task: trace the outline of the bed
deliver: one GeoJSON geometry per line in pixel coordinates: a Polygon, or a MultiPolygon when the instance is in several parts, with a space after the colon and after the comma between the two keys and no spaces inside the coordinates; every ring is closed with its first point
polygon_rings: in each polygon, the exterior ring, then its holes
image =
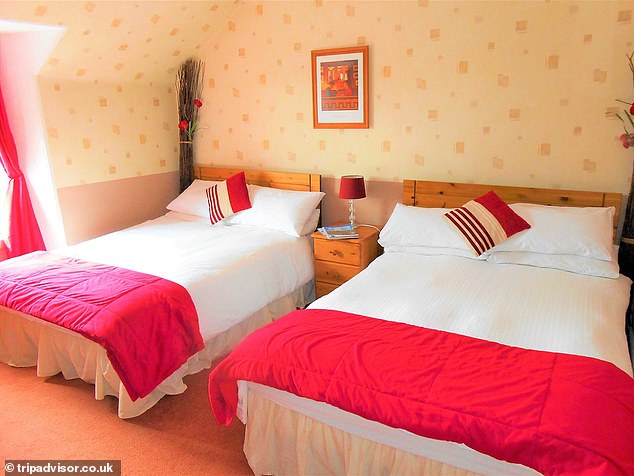
{"type": "MultiPolygon", "coordinates": [[[[252,331],[314,299],[312,252],[308,234],[315,229],[319,218],[320,175],[311,174],[248,170],[224,167],[199,166],[195,168],[195,182],[169,205],[165,215],[138,225],[62,249],[40,255],[20,257],[0,264],[0,272],[13,265],[16,269],[43,260],[102,264],[109,272],[121,268],[158,277],[186,289],[198,315],[194,331],[185,327],[157,328],[147,325],[139,331],[160,334],[199,333],[202,344],[184,348],[188,353],[183,361],[161,371],[167,376],[158,382],[147,382],[144,392],[129,391],[121,371],[117,372],[109,349],[79,333],[5,306],[0,306],[0,361],[13,366],[37,366],[37,376],[48,377],[61,372],[66,379],[79,378],[95,385],[95,399],[103,399],[107,394],[118,398],[118,416],[129,419],[148,410],[164,396],[182,393],[186,388],[182,377],[210,367],[213,361],[228,353],[234,345],[252,331]],[[244,189],[251,197],[251,208],[234,214],[214,225],[210,225],[209,206],[205,192],[212,184],[223,184],[244,172],[244,189]]],[[[163,336],[157,335],[146,354],[158,353],[158,365],[162,365],[172,350],[162,347],[163,336]]],[[[140,368],[129,370],[142,376],[145,354],[128,357],[140,368]]],[[[184,306],[190,305],[189,301],[170,308],[174,316],[184,306]]],[[[160,314],[158,309],[148,311],[154,320],[160,314]]],[[[129,348],[137,345],[130,340],[129,348]]]]}
{"type": "Polygon", "coordinates": [[[618,273],[613,243],[622,200],[619,194],[446,183],[406,180],[403,185],[403,204],[398,204],[379,238],[386,251],[354,278],[301,311],[291,313],[247,338],[210,374],[209,393],[215,420],[227,424],[236,414],[246,425],[244,451],[255,474],[351,474],[357,475],[462,474],[633,474],[634,462],[634,381],[624,328],[631,281],[618,273]],[[440,216],[492,190],[527,220],[532,227],[476,257],[440,216]],[[286,357],[283,350],[290,349],[293,358],[286,357]]]}

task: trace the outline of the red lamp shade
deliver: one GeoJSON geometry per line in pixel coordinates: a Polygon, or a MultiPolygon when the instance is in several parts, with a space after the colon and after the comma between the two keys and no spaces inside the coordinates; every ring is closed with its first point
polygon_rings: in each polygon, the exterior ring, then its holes
{"type": "Polygon", "coordinates": [[[365,198],[366,196],[364,181],[363,176],[359,175],[345,175],[347,176],[342,176],[340,181],[339,198],[346,199],[358,199],[365,198]]]}

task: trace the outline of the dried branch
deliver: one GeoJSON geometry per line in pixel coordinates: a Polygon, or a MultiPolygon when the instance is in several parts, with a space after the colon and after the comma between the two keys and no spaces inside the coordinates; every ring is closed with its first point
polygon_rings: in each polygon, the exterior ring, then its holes
{"type": "Polygon", "coordinates": [[[633,52],[629,55],[626,54],[626,58],[627,57],[630,69],[632,72],[633,88],[634,86],[634,64],[633,60],[634,56],[634,51],[631,51],[633,52]]]}
{"type": "Polygon", "coordinates": [[[195,104],[195,100],[201,98],[202,94],[204,71],[204,63],[199,60],[189,58],[182,63],[178,70],[176,78],[176,87],[178,98],[178,102],[177,106],[179,120],[187,120],[190,127],[186,130],[179,130],[180,142],[180,188],[181,192],[193,182],[194,178],[194,164],[192,139],[198,123],[198,108],[195,104]]]}

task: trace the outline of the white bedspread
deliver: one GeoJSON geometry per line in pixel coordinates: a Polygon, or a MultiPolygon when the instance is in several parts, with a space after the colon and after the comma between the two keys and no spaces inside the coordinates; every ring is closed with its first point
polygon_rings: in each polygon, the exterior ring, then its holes
{"type": "Polygon", "coordinates": [[[37,366],[37,375],[45,377],[62,372],[66,379],[79,378],[95,385],[95,399],[103,399],[107,394],[118,397],[118,413],[121,418],[134,417],[148,410],[164,396],[182,393],[186,388],[182,377],[210,367],[213,360],[226,354],[249,333],[306,303],[314,293],[312,282],[314,274],[311,243],[307,237],[293,237],[280,232],[241,225],[229,226],[220,225],[212,226],[205,220],[196,220],[171,212],[163,216],[127,229],[62,249],[54,250],[55,253],[144,272],[179,283],[189,291],[196,307],[205,348],[196,354],[148,395],[132,402],[111,365],[103,348],[80,335],[31,316],[0,307],[0,361],[16,366],[37,366]]]}
{"type": "MultiPolygon", "coordinates": [[[[631,280],[623,276],[613,279],[592,277],[556,270],[516,265],[504,265],[450,256],[428,256],[400,253],[386,253],[375,260],[359,275],[311,304],[310,308],[333,309],[459,333],[515,346],[589,356],[609,361],[632,376],[632,370],[624,329],[631,280]]],[[[238,414],[242,422],[247,420],[246,402],[249,394],[259,403],[263,398],[313,419],[312,428],[321,428],[321,423],[353,435],[433,461],[450,465],[447,470],[434,466],[440,474],[533,474],[533,470],[520,465],[513,465],[479,453],[461,444],[428,439],[344,412],[332,406],[252,383],[240,382],[240,400],[238,414]],[[459,472],[455,467],[468,469],[459,472]]],[[[249,424],[259,439],[247,440],[244,445],[249,461],[255,471],[283,472],[288,468],[283,461],[266,455],[273,445],[258,449],[258,441],[268,441],[266,431],[271,431],[270,439],[280,446],[288,442],[283,437],[274,439],[275,425],[266,426],[270,420],[259,419],[258,412],[248,412],[249,424]]],[[[317,454],[325,455],[319,464],[336,472],[342,470],[341,461],[354,464],[338,443],[344,435],[324,429],[324,434],[333,434],[332,441],[319,447],[317,454]]],[[[268,418],[294,427],[297,413],[273,410],[268,418]]],[[[308,445],[320,435],[309,433],[288,444],[308,445]]],[[[304,457],[300,451],[291,465],[311,465],[310,457],[304,457]]],[[[374,446],[362,443],[362,454],[373,450],[374,446]]]]}
{"type": "Polygon", "coordinates": [[[428,256],[400,253],[386,253],[377,259],[362,273],[336,290],[314,302],[310,307],[341,310],[379,318],[458,333],[514,346],[589,356],[611,362],[632,376],[632,370],[624,329],[631,281],[624,276],[614,279],[593,277],[556,270],[517,265],[496,264],[453,256],[428,256]]]}
{"type": "Polygon", "coordinates": [[[267,304],[294,291],[311,280],[314,273],[311,246],[307,237],[298,238],[276,231],[242,225],[228,226],[219,225],[211,226],[207,220],[184,220],[180,214],[169,213],[154,220],[59,250],[54,252],[82,259],[121,267],[158,276],[181,284],[189,291],[198,312],[202,337],[204,341],[228,329],[267,304]]]}

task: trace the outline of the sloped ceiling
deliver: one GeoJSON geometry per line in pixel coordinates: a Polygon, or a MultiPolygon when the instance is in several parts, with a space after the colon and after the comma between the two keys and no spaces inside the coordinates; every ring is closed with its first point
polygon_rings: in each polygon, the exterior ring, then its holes
{"type": "Polygon", "coordinates": [[[227,20],[241,4],[235,1],[63,1],[59,2],[37,1],[0,1],[0,19],[65,27],[66,31],[39,73],[50,78],[98,82],[172,84],[179,64],[189,57],[199,57],[210,38],[227,24],[227,20]]]}

